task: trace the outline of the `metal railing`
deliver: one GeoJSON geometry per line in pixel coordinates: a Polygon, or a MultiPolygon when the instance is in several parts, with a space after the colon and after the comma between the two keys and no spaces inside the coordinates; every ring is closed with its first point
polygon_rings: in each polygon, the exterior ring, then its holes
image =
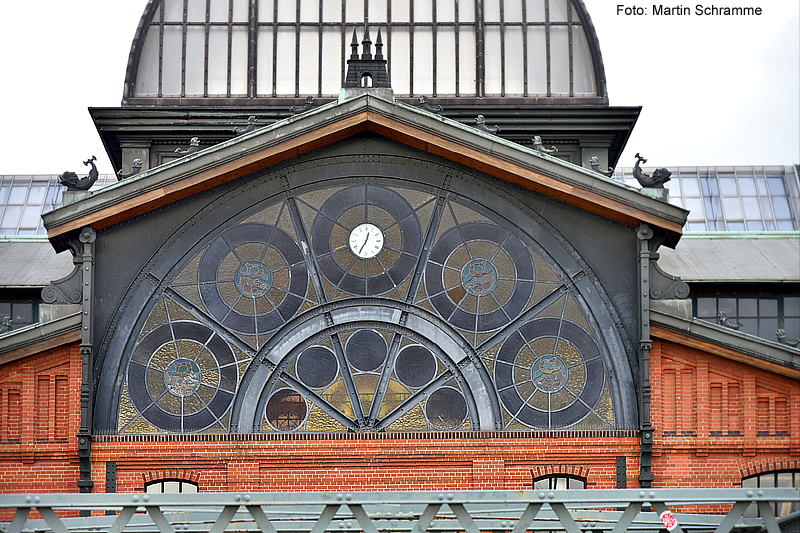
{"type": "Polygon", "coordinates": [[[13,521],[0,524],[0,530],[10,533],[39,531],[68,532],[205,532],[242,531],[322,533],[326,531],[377,533],[387,531],[421,533],[425,531],[478,533],[485,532],[522,533],[526,531],[607,532],[703,532],[728,533],[782,532],[780,523],[797,525],[797,521],[776,520],[773,505],[777,502],[798,502],[800,498],[797,488],[737,489],[675,489],[472,491],[436,492],[322,492],[158,494],[26,494],[0,495],[0,512],[14,511],[13,521]],[[761,518],[742,518],[743,513],[752,503],[757,506],[761,518]],[[79,512],[91,512],[92,516],[78,517],[79,512]],[[34,509],[42,519],[32,517],[34,509]]]}

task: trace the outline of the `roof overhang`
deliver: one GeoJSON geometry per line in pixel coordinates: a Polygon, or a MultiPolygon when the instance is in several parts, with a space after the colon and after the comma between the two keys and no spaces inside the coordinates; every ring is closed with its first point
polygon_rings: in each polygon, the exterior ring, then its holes
{"type": "Polygon", "coordinates": [[[686,346],[727,359],[800,380],[800,349],[780,344],[742,333],[695,318],[686,318],[651,309],[650,316],[652,326],[651,333],[653,337],[686,346]]]}
{"type": "Polygon", "coordinates": [[[100,230],[254,172],[364,132],[370,132],[462,165],[632,227],[645,223],[663,235],[665,244],[673,247],[680,237],[688,211],[642,195],[637,190],[585,169],[455,121],[365,92],[352,99],[331,103],[304,114],[295,116],[171,162],[90,194],[87,198],[48,213],[43,218],[50,239],[57,250],[64,249],[68,236],[87,226],[100,230]]]}

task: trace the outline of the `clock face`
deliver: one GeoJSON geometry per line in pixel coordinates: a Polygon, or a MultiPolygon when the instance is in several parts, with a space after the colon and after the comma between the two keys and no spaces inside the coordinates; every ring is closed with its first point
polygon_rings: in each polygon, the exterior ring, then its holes
{"type": "Polygon", "coordinates": [[[364,259],[373,258],[379,254],[383,248],[384,244],[384,236],[382,230],[374,224],[368,223],[362,223],[357,226],[351,231],[348,241],[351,251],[358,257],[364,259]]]}

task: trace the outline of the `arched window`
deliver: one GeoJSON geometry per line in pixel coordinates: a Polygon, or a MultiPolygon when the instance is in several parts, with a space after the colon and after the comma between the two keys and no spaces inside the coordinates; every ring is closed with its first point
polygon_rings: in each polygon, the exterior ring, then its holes
{"type": "Polygon", "coordinates": [[[195,482],[179,479],[163,479],[149,482],[145,486],[145,492],[160,494],[195,493],[199,492],[198,484],[195,482]]]}
{"type": "Polygon", "coordinates": [[[533,480],[533,488],[543,490],[586,489],[586,479],[582,477],[564,474],[557,474],[555,475],[551,475],[536,477],[533,480]]]}
{"type": "MultiPolygon", "coordinates": [[[[782,488],[793,487],[800,487],[800,470],[794,470],[792,471],[775,471],[763,473],[748,477],[742,480],[742,488],[767,488],[778,487],[782,488]]],[[[777,517],[785,516],[791,513],[800,511],[800,502],[779,502],[777,503],[770,503],[777,517]]],[[[755,504],[751,504],[744,514],[745,517],[755,517],[760,515],[755,504]]]]}

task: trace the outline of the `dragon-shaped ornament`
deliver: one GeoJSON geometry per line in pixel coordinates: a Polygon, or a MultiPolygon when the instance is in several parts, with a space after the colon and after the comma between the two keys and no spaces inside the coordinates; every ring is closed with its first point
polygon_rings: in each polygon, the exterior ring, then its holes
{"type": "Polygon", "coordinates": [[[124,174],[121,169],[117,173],[118,181],[129,178],[138,174],[142,171],[143,164],[141,159],[137,158],[133,160],[130,172],[124,174]]]}
{"type": "Polygon", "coordinates": [[[606,170],[600,169],[599,158],[595,156],[591,157],[589,162],[592,170],[605,176],[610,177],[614,174],[614,168],[610,168],[606,170]]]}
{"type": "Polygon", "coordinates": [[[198,137],[192,137],[190,140],[189,146],[187,150],[182,150],[179,148],[175,150],[175,153],[182,155],[188,155],[196,152],[200,150],[200,142],[198,137]]]}
{"type": "Polygon", "coordinates": [[[557,146],[551,146],[550,148],[546,148],[543,144],[542,138],[539,136],[533,136],[533,147],[534,151],[541,153],[554,153],[558,152],[557,146]]]}
{"type": "Polygon", "coordinates": [[[672,172],[665,168],[659,168],[654,171],[652,175],[645,174],[640,167],[640,163],[646,163],[648,159],[642,158],[638,152],[635,156],[637,160],[633,169],[634,176],[643,188],[664,188],[664,183],[670,180],[671,173],[672,172]]]}
{"type": "Polygon", "coordinates": [[[477,115],[476,119],[476,123],[475,127],[480,130],[483,131],[494,134],[497,134],[500,130],[499,126],[494,125],[490,127],[486,125],[485,118],[483,115],[477,115]]]}
{"type": "Polygon", "coordinates": [[[95,163],[97,157],[93,156],[82,163],[87,166],[91,165],[91,169],[88,175],[80,179],[75,172],[66,171],[60,175],[60,183],[67,187],[67,191],[85,190],[89,190],[98,178],[100,176],[95,163]]]}

